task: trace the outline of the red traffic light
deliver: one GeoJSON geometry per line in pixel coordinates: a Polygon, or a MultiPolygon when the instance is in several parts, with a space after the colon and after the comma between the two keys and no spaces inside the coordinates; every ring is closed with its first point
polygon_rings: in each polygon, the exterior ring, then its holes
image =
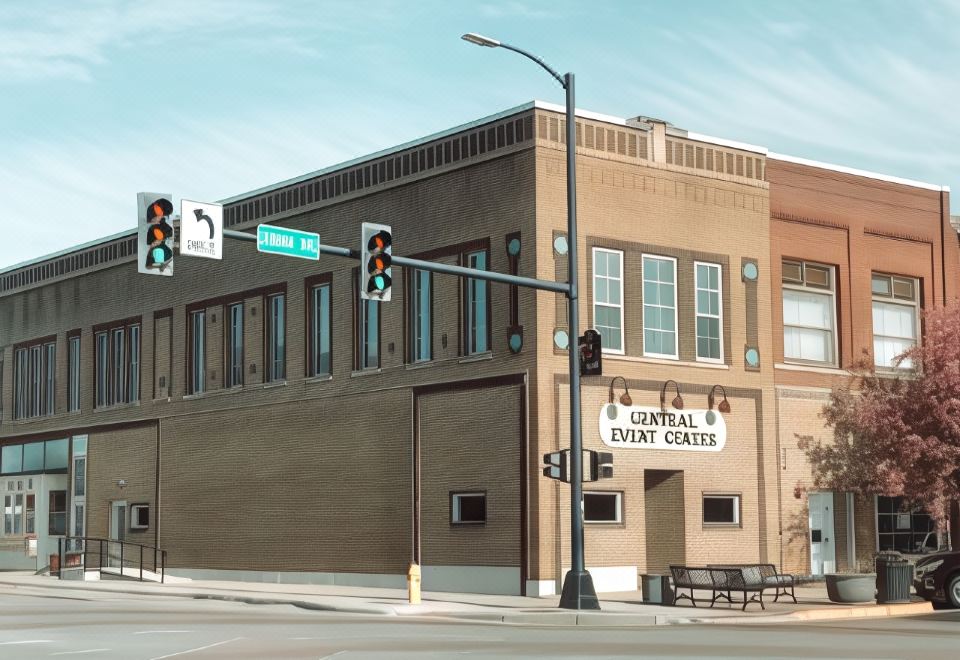
{"type": "Polygon", "coordinates": [[[392,237],[390,232],[381,230],[369,238],[367,248],[369,252],[382,252],[388,249],[392,243],[392,237]]]}

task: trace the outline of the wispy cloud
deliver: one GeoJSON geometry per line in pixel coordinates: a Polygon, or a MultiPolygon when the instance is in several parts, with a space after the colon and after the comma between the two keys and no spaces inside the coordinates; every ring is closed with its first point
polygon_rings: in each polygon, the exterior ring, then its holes
{"type": "Polygon", "coordinates": [[[499,3],[485,3],[480,5],[479,10],[482,17],[494,19],[514,18],[535,19],[560,18],[556,11],[550,11],[534,7],[526,3],[518,2],[501,2],[499,3]]]}
{"type": "Polygon", "coordinates": [[[295,17],[283,11],[283,7],[263,0],[207,0],[200,2],[173,0],[160,3],[146,1],[89,0],[70,4],[43,2],[31,6],[7,3],[0,6],[0,82],[37,81],[46,78],[60,78],[86,82],[96,75],[97,68],[126,49],[166,47],[175,40],[187,37],[197,42],[227,33],[242,36],[251,32],[272,42],[273,47],[285,48],[300,55],[316,55],[315,49],[291,36],[287,29],[296,24],[295,17]]]}

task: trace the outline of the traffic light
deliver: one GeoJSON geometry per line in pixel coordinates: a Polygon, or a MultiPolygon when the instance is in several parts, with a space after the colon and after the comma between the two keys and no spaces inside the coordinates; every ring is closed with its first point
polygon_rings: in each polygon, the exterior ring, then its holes
{"type": "Polygon", "coordinates": [[[173,276],[173,251],[172,247],[174,232],[169,216],[174,212],[170,194],[138,193],[138,272],[143,273],[169,276],[173,276]]]}
{"type": "Polygon", "coordinates": [[[589,462],[589,481],[596,481],[600,479],[613,478],[613,454],[610,452],[599,452],[591,450],[589,462]]]}
{"type": "Polygon", "coordinates": [[[585,331],[584,335],[578,338],[579,356],[580,372],[581,376],[602,375],[602,354],[601,337],[600,333],[593,329],[589,329],[585,331]]]}
{"type": "Polygon", "coordinates": [[[362,264],[360,274],[360,295],[363,300],[389,301],[391,297],[392,275],[391,267],[392,237],[390,226],[371,223],[363,223],[361,244],[362,264]]]}
{"type": "Polygon", "coordinates": [[[549,478],[558,480],[567,483],[569,482],[568,467],[568,459],[569,449],[556,452],[546,453],[543,456],[543,461],[547,466],[543,468],[543,475],[549,478]]]}

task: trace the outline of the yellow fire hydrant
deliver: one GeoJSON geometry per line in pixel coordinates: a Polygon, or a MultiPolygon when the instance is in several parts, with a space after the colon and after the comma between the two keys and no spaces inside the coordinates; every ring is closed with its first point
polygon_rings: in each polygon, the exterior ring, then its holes
{"type": "Polygon", "coordinates": [[[411,604],[421,604],[421,570],[419,565],[415,563],[411,563],[408,570],[407,580],[408,584],[408,602],[411,604]]]}

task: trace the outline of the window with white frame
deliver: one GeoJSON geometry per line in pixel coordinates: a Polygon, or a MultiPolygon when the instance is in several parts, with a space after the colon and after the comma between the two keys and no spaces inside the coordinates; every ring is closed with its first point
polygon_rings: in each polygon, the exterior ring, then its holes
{"type": "Polygon", "coordinates": [[[642,269],[643,273],[643,304],[644,356],[677,359],[677,302],[676,279],[676,258],[643,255],[642,269]]]}
{"type": "Polygon", "coordinates": [[[919,284],[918,279],[876,273],[872,274],[872,302],[874,365],[884,368],[913,368],[912,360],[904,359],[897,366],[896,358],[904,352],[917,344],[919,316],[919,284]]]}
{"type": "MultiPolygon", "coordinates": [[[[85,533],[85,507],[86,485],[86,468],[87,460],[86,456],[87,442],[87,436],[74,436],[72,440],[72,467],[71,474],[73,485],[71,493],[71,523],[69,527],[73,536],[78,537],[83,537],[85,533]]],[[[82,550],[82,542],[74,541],[74,550],[82,550]]]]}
{"type": "Polygon", "coordinates": [[[837,364],[836,332],[835,283],[834,268],[825,265],[798,261],[784,260],[782,274],[783,294],[784,359],[788,361],[823,364],[833,366],[837,364]]]}
{"type": "Polygon", "coordinates": [[[594,328],[601,334],[601,345],[604,352],[624,354],[623,297],[623,252],[601,248],[593,248],[593,272],[594,328]]]}
{"type": "Polygon", "coordinates": [[[696,312],[696,358],[701,361],[723,362],[722,333],[722,304],[721,281],[721,265],[695,261],[696,312]]]}
{"type": "Polygon", "coordinates": [[[486,492],[460,492],[458,493],[451,493],[451,524],[463,525],[472,524],[482,524],[486,522],[486,492]]]}
{"type": "Polygon", "coordinates": [[[622,492],[596,492],[584,491],[583,496],[583,506],[584,522],[591,523],[623,523],[622,510],[622,492]]]}
{"type": "Polygon", "coordinates": [[[740,495],[712,494],[703,494],[703,525],[740,525],[740,495]]]}

